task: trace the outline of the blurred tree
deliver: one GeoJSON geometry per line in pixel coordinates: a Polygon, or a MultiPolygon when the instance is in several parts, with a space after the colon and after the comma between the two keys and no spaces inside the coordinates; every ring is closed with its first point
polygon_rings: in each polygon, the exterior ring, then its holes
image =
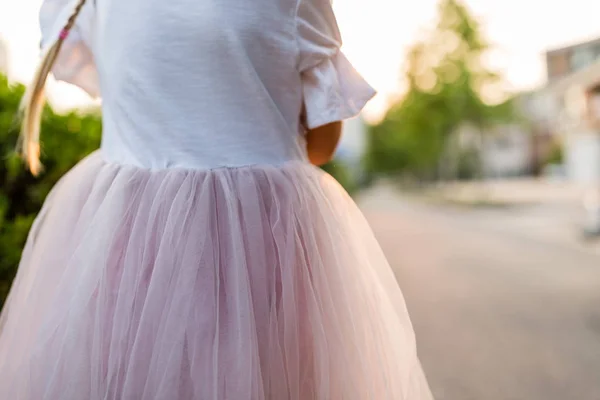
{"type": "Polygon", "coordinates": [[[416,43],[408,53],[405,74],[408,90],[403,100],[391,108],[381,123],[372,127],[366,157],[366,167],[372,174],[407,173],[424,180],[455,177],[459,170],[458,131],[464,125],[474,126],[480,134],[479,141],[483,140],[482,136],[491,125],[513,120],[514,114],[512,102],[507,100],[502,88],[502,78],[485,66],[485,57],[491,47],[483,38],[480,25],[459,0],[441,0],[439,4],[439,20],[437,26],[423,41],[416,43]]]}
{"type": "Polygon", "coordinates": [[[44,173],[36,179],[26,170],[14,151],[18,135],[18,127],[16,120],[18,106],[24,90],[22,86],[10,86],[6,78],[0,75],[0,150],[2,157],[0,163],[0,306],[2,305],[16,271],[23,247],[30,227],[46,196],[59,178],[81,159],[99,146],[101,133],[101,121],[98,115],[88,115],[82,116],[75,113],[64,115],[57,115],[48,106],[45,110],[42,123],[43,145],[42,161],[45,167],[44,173]]]}

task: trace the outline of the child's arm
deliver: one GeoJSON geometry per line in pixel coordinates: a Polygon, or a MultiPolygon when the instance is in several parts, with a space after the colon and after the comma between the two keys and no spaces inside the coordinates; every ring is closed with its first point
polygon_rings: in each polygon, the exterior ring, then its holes
{"type": "Polygon", "coordinates": [[[309,130],[306,135],[307,147],[307,151],[310,162],[315,165],[318,166],[324,165],[332,159],[341,136],[342,128],[342,121],[337,121],[309,130]]]}

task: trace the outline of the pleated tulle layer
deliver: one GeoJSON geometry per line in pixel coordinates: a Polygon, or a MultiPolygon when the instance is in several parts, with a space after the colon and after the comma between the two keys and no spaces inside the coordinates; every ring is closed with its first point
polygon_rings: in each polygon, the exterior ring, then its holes
{"type": "Polygon", "coordinates": [[[0,319],[0,390],[3,399],[30,400],[403,400],[432,399],[416,354],[415,339],[400,289],[371,232],[354,203],[331,177],[299,161],[280,167],[262,166],[204,171],[173,169],[154,171],[105,163],[97,152],[78,165],[53,190],[32,229],[10,297],[0,319]]]}

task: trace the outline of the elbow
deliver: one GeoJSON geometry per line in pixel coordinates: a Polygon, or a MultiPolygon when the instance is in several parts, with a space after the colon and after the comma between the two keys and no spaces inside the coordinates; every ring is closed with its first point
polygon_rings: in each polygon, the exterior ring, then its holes
{"type": "Polygon", "coordinates": [[[333,153],[327,153],[313,152],[308,154],[308,156],[310,163],[316,166],[322,166],[328,163],[333,160],[333,153]]]}
{"type": "Polygon", "coordinates": [[[307,136],[307,151],[309,160],[313,165],[320,166],[326,164],[332,160],[335,154],[336,150],[341,134],[341,122],[337,121],[308,131],[307,136]]]}

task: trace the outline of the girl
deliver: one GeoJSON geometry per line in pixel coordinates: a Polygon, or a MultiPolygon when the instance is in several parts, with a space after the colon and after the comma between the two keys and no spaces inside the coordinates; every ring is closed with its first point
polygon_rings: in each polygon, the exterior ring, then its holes
{"type": "Polygon", "coordinates": [[[51,70],[57,79],[77,84],[93,96],[102,96],[104,137],[101,149],[80,163],[56,185],[32,228],[15,282],[0,321],[0,390],[8,400],[426,400],[432,398],[416,354],[415,338],[399,287],[369,228],[353,202],[332,178],[313,166],[329,160],[340,136],[340,121],[357,114],[374,93],[340,51],[340,36],[329,0],[44,0],[40,15],[45,56],[24,101],[22,151],[33,173],[40,171],[38,133],[45,78],[51,70]]]}

